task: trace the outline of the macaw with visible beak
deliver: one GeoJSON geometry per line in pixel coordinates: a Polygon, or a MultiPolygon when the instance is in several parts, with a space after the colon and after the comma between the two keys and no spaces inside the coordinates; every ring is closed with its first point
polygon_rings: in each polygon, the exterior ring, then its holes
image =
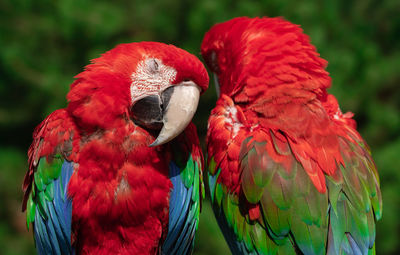
{"type": "Polygon", "coordinates": [[[142,42],[119,45],[96,59],[81,73],[77,75],[67,96],[68,107],[53,112],[36,128],[29,152],[29,168],[23,184],[24,195],[23,208],[26,212],[28,228],[32,224],[37,251],[41,254],[190,254],[193,248],[194,236],[197,228],[202,194],[202,176],[203,160],[196,129],[191,120],[197,108],[200,94],[208,88],[208,75],[202,63],[193,55],[174,46],[153,42],[142,42]]]}
{"type": "Polygon", "coordinates": [[[214,211],[220,227],[233,254],[355,254],[375,254],[375,222],[382,216],[382,204],[378,174],[368,146],[357,131],[352,113],[342,113],[334,96],[326,93],[332,82],[325,68],[328,63],[321,58],[300,27],[280,18],[254,18],[240,17],[214,26],[206,33],[201,48],[202,54],[207,64],[216,77],[219,98],[209,118],[207,140],[208,153],[209,185],[214,211]]]}

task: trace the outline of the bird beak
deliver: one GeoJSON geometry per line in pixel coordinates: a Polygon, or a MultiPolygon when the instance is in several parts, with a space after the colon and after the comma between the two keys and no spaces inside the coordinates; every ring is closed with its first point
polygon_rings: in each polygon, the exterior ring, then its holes
{"type": "Polygon", "coordinates": [[[152,147],[164,144],[170,141],[180,134],[187,126],[192,119],[197,109],[201,88],[191,81],[185,81],[177,85],[169,88],[164,91],[162,96],[162,100],[165,108],[163,111],[163,116],[162,118],[163,126],[158,136],[155,141],[148,146],[152,147]],[[164,94],[166,94],[165,97],[167,99],[164,99],[164,94]]]}
{"type": "Polygon", "coordinates": [[[217,97],[221,96],[220,95],[220,88],[219,81],[217,73],[213,72],[213,76],[215,88],[216,89],[217,97]]]}

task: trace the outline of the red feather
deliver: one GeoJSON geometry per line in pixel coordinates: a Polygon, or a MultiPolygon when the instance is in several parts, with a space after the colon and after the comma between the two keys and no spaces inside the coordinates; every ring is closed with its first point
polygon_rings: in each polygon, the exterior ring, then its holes
{"type": "MultiPolygon", "coordinates": [[[[72,152],[68,155],[64,155],[66,159],[75,163],[75,169],[68,186],[68,193],[72,200],[72,244],[78,254],[157,254],[168,230],[169,197],[172,186],[169,176],[169,163],[172,157],[170,144],[154,147],[148,147],[155,139],[153,134],[133,123],[129,118],[129,111],[132,101],[130,91],[132,80],[131,75],[135,72],[138,62],[145,57],[155,57],[176,70],[178,74],[172,84],[177,84],[186,79],[192,80],[205,91],[208,85],[208,75],[201,62],[194,56],[174,46],[151,42],[122,44],[105,54],[86,67],[85,71],[76,76],[77,80],[71,85],[71,89],[67,96],[69,103],[67,108],[55,111],[35,130],[33,143],[29,151],[29,160],[30,168],[24,180],[23,188],[25,192],[24,207],[32,185],[35,167],[39,158],[64,151],[68,141],[72,139],[72,152]]],[[[201,167],[203,163],[196,131],[193,124],[189,124],[185,131],[173,141],[179,141],[180,148],[173,148],[180,153],[191,154],[201,167]]]]}
{"type": "Polygon", "coordinates": [[[327,62],[321,58],[299,27],[280,18],[251,18],[241,17],[214,26],[205,35],[202,45],[202,55],[213,72],[217,73],[221,95],[211,113],[207,138],[208,155],[213,169],[216,164],[218,170],[212,169],[209,174],[213,208],[224,234],[233,253],[276,253],[283,254],[340,253],[348,249],[347,236],[354,237],[363,254],[374,245],[374,220],[381,217],[381,198],[377,172],[365,143],[355,129],[355,122],[351,113],[342,114],[335,98],[327,93],[331,80],[325,69],[327,62]],[[358,221],[357,228],[369,228],[368,231],[347,227],[358,221]],[[347,213],[348,207],[358,211],[352,215],[347,213]]]}
{"type": "MultiPolygon", "coordinates": [[[[254,140],[259,141],[268,140],[267,150],[274,160],[285,165],[287,169],[291,168],[290,160],[285,159],[284,151],[292,150],[297,160],[301,162],[312,181],[320,192],[326,191],[324,174],[333,175],[337,169],[337,164],[344,162],[339,149],[338,134],[347,138],[347,126],[354,128],[354,122],[349,114],[345,115],[341,114],[336,101],[332,95],[327,94],[326,89],[330,87],[331,80],[325,69],[327,62],[320,58],[314,47],[310,44],[309,39],[298,26],[285,21],[280,18],[258,19],[237,18],[230,21],[214,26],[212,30],[206,34],[202,46],[202,53],[208,63],[213,62],[209,56],[214,51],[218,56],[218,73],[222,96],[219,102],[225,101],[225,107],[234,107],[234,102],[241,105],[237,107],[237,123],[246,123],[242,129],[248,134],[253,134],[249,130],[255,127],[271,130],[271,137],[258,137],[255,133],[254,140]],[[277,139],[280,132],[289,138],[289,144],[284,140],[277,139]],[[224,51],[218,51],[222,46],[224,51]],[[229,54],[229,59],[225,54],[229,54]]],[[[221,103],[217,103],[217,107],[213,111],[209,122],[210,127],[209,136],[227,138],[228,134],[225,119],[213,116],[227,114],[222,107],[221,103]]],[[[219,164],[226,166],[223,162],[225,150],[229,151],[229,146],[223,145],[223,139],[218,139],[222,144],[209,144],[210,153],[216,152],[215,160],[219,164]]],[[[246,135],[233,138],[233,142],[239,145],[246,135]]],[[[223,170],[221,179],[226,179],[223,170]]]]}

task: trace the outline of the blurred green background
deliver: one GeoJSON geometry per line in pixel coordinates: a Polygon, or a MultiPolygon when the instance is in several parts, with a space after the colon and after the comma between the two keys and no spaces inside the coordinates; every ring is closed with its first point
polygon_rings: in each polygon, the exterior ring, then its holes
{"type": "MultiPolygon", "coordinates": [[[[91,59],[121,43],[150,40],[174,44],[199,56],[199,47],[204,33],[214,24],[238,16],[282,16],[290,21],[301,25],[318,49],[322,57],[329,61],[328,69],[333,79],[333,87],[329,91],[339,99],[342,110],[354,112],[360,132],[370,145],[379,170],[384,203],[383,218],[377,225],[377,254],[400,254],[400,170],[400,0],[369,0],[285,1],[279,0],[257,1],[226,1],[209,0],[193,1],[185,0],[153,1],[51,0],[0,0],[0,234],[0,254],[34,254],[32,234],[25,229],[24,216],[20,211],[20,202],[22,198],[21,183],[27,167],[27,152],[34,127],[48,114],[58,108],[66,106],[65,96],[73,79],[91,59]]],[[[195,254],[230,254],[217,226],[208,201],[205,200],[196,242],[195,254]]],[[[195,119],[201,138],[204,139],[207,117],[216,100],[213,83],[203,97],[195,119]]]]}

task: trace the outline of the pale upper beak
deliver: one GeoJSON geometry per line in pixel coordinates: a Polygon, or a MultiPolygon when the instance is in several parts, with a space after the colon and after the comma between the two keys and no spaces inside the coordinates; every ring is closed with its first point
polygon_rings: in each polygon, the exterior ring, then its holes
{"type": "Polygon", "coordinates": [[[138,101],[132,108],[132,116],[135,123],[148,129],[161,130],[155,141],[149,145],[151,147],[165,144],[173,139],[183,132],[192,119],[197,109],[201,88],[192,81],[185,81],[181,83],[170,87],[165,90],[159,95],[150,95],[138,101]]]}
{"type": "Polygon", "coordinates": [[[200,95],[200,88],[194,82],[190,81],[185,81],[175,87],[168,104],[163,115],[163,126],[158,136],[155,141],[148,146],[155,146],[164,144],[170,141],[180,134],[187,126],[191,121],[197,109],[198,104],[200,95]]]}

